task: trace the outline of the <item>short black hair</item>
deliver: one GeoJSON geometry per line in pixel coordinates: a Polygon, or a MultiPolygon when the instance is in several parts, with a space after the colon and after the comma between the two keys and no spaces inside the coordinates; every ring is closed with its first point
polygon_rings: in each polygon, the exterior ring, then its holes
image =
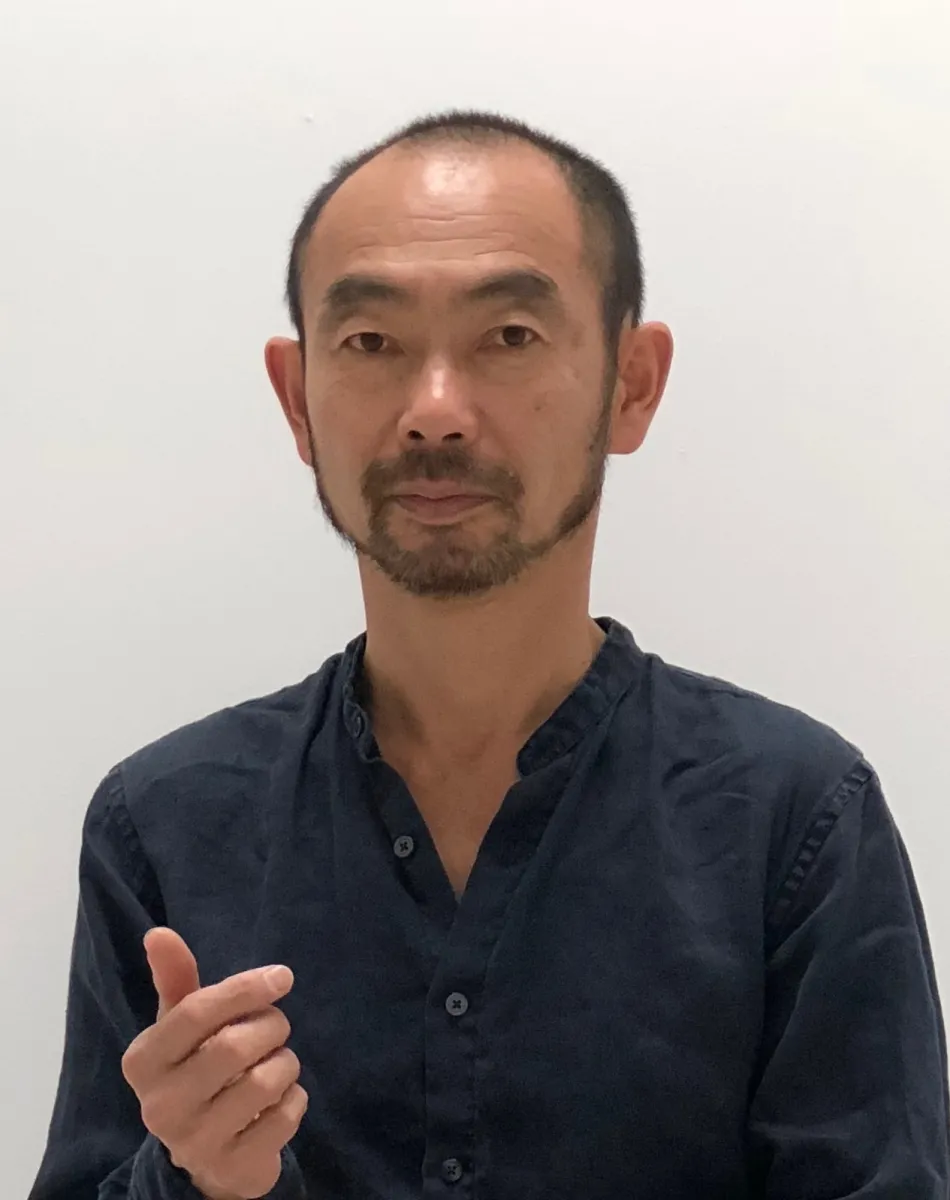
{"type": "Polygon", "coordinates": [[[292,239],[286,279],[286,301],[299,342],[305,345],[301,292],[302,260],[308,239],[327,202],[347,179],[382,152],[394,146],[459,141],[477,146],[514,139],[536,146],[558,166],[578,204],[603,285],[602,315],[607,344],[614,352],[624,320],[631,315],[635,326],[641,322],[644,296],[643,266],[635,220],[622,185],[604,165],[567,143],[515,119],[488,112],[452,110],[416,120],[367,149],[338,163],[329,179],[309,200],[292,239]]]}

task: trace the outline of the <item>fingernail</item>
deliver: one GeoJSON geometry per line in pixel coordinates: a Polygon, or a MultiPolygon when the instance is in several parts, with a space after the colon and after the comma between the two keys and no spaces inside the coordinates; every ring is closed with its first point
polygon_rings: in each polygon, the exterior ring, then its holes
{"type": "Polygon", "coordinates": [[[286,966],[282,965],[278,965],[267,968],[264,973],[264,980],[272,991],[276,993],[286,990],[293,983],[293,972],[286,966]]]}

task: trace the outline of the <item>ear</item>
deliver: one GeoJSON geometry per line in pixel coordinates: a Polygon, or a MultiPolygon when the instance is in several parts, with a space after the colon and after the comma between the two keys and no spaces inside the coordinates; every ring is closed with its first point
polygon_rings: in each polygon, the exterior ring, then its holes
{"type": "Polygon", "coordinates": [[[299,341],[285,337],[274,337],[267,342],[265,348],[265,364],[269,378],[293,433],[299,456],[306,465],[312,466],[306,416],[306,396],[304,382],[303,353],[299,341]]]}
{"type": "Polygon", "coordinates": [[[646,437],[665,390],[671,367],[673,352],[673,337],[668,327],[658,321],[637,326],[628,325],[622,330],[618,348],[618,375],[614,401],[614,414],[609,454],[629,454],[639,449],[646,437]]]}

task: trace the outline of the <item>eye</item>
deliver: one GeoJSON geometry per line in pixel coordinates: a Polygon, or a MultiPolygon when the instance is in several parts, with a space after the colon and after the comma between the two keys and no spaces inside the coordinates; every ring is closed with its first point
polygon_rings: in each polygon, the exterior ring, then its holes
{"type": "Polygon", "coordinates": [[[492,333],[493,344],[512,349],[524,349],[538,339],[538,335],[528,327],[516,324],[511,324],[502,327],[492,333]]]}
{"type": "Polygon", "coordinates": [[[366,355],[377,355],[386,348],[386,339],[384,335],[371,331],[367,331],[354,334],[344,340],[343,346],[366,355]]]}

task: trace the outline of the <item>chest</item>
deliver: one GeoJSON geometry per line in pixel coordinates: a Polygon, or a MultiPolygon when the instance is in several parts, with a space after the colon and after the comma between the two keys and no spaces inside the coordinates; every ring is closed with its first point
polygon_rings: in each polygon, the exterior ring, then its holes
{"type": "Polygon", "coordinates": [[[313,1144],[312,1162],[322,1171],[335,1146],[367,1172],[365,1193],[400,1198],[420,1195],[420,1164],[438,1175],[442,1164],[473,1160],[484,1180],[477,1193],[498,1200],[606,1200],[626,1195],[720,1198],[744,1196],[739,1136],[759,1028],[761,909],[732,899],[741,888],[734,858],[679,856],[667,830],[620,822],[600,805],[597,788],[586,789],[584,817],[548,824],[519,846],[486,836],[513,778],[501,773],[406,780],[456,894],[467,893],[450,927],[428,917],[409,904],[395,902],[403,884],[374,859],[381,886],[357,872],[314,871],[306,904],[294,905],[293,947],[258,949],[255,961],[290,960],[300,977],[286,1005],[311,1102],[298,1148],[313,1144]]]}
{"type": "Polygon", "coordinates": [[[471,771],[404,768],[401,774],[425,823],[455,894],[459,897],[464,892],[482,842],[508,791],[519,778],[513,758],[503,764],[481,764],[471,771]]]}

